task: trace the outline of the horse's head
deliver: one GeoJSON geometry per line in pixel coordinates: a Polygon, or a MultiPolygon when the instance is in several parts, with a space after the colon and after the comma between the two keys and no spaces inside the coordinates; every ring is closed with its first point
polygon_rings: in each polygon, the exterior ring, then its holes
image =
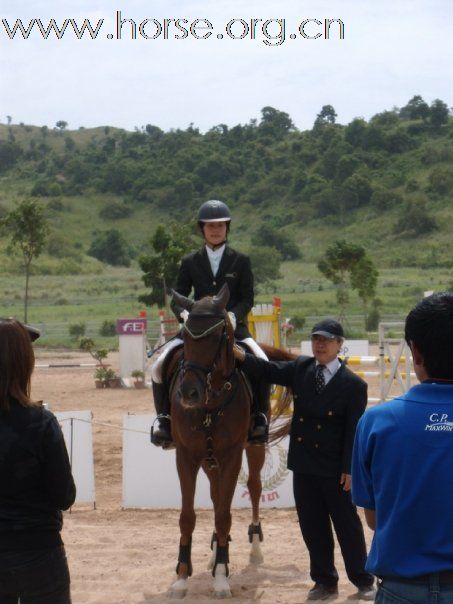
{"type": "Polygon", "coordinates": [[[222,389],[228,390],[231,386],[229,380],[234,369],[233,347],[234,335],[232,326],[225,309],[229,298],[229,289],[225,283],[217,296],[204,298],[195,302],[175,292],[173,293],[175,300],[179,306],[189,311],[189,315],[183,329],[184,351],[183,371],[181,381],[181,387],[182,401],[185,406],[196,407],[201,405],[216,406],[215,397],[219,398],[219,394],[222,389]]]}

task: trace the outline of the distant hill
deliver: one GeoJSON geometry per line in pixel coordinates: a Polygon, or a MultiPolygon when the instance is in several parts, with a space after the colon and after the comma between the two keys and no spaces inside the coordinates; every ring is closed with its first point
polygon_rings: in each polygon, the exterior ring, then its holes
{"type": "MultiPolygon", "coordinates": [[[[63,121],[58,128],[0,124],[0,216],[5,214],[21,197],[37,197],[46,207],[52,230],[47,251],[40,263],[45,271],[55,273],[94,272],[98,262],[86,254],[96,232],[116,228],[137,253],[159,222],[192,220],[200,203],[213,197],[227,201],[234,215],[232,241],[246,251],[251,239],[262,224],[273,226],[298,245],[306,262],[316,262],[329,244],[340,237],[364,246],[377,267],[419,266],[424,267],[451,267],[453,255],[453,119],[446,104],[438,99],[429,106],[419,97],[412,98],[404,108],[381,112],[368,121],[358,118],[346,125],[337,124],[334,107],[324,105],[311,131],[297,131],[289,115],[271,107],[263,107],[261,119],[230,128],[221,124],[202,135],[196,127],[165,132],[150,123],[140,131],[128,132],[108,126],[70,131],[63,121]]],[[[5,270],[15,270],[14,260],[4,258],[5,241],[1,241],[0,253],[5,270]]]]}

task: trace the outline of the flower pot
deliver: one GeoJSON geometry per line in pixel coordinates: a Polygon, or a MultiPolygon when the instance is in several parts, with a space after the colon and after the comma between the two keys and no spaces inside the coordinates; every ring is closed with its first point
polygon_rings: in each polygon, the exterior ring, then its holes
{"type": "Polygon", "coordinates": [[[144,380],[138,380],[134,381],[134,387],[138,389],[142,389],[145,388],[145,384],[144,380]]]}
{"type": "Polygon", "coordinates": [[[97,380],[96,378],[95,383],[95,387],[98,389],[104,388],[105,386],[105,382],[102,380],[97,380]]]}
{"type": "Polygon", "coordinates": [[[112,378],[107,381],[107,387],[112,388],[121,388],[122,384],[121,383],[121,378],[117,377],[118,378],[112,378]]]}

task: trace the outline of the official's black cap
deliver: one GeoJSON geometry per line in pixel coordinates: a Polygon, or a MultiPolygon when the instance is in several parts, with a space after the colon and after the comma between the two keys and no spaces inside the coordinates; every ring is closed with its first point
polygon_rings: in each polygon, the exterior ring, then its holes
{"type": "Polygon", "coordinates": [[[344,338],[344,334],[342,326],[338,321],[328,318],[330,319],[325,319],[314,325],[311,332],[311,335],[320,335],[330,339],[340,338],[344,338]]]}

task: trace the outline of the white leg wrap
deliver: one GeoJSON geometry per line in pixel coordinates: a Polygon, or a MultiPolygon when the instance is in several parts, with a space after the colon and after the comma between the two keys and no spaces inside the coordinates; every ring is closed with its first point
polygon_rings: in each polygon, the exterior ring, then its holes
{"type": "Polygon", "coordinates": [[[256,356],[265,360],[269,360],[267,356],[261,348],[255,341],[253,338],[249,337],[246,338],[242,340],[239,340],[239,342],[242,342],[248,346],[255,356],[256,356]]]}
{"type": "Polygon", "coordinates": [[[232,596],[229,584],[228,578],[226,575],[226,568],[224,564],[218,564],[216,568],[213,585],[214,587],[215,596],[219,598],[228,598],[232,596]]]}
{"type": "Polygon", "coordinates": [[[260,564],[264,561],[263,555],[261,550],[261,546],[258,534],[253,534],[250,555],[250,562],[256,564],[260,564]]]}
{"type": "Polygon", "coordinates": [[[157,383],[162,383],[162,369],[165,359],[169,352],[182,343],[182,340],[179,338],[175,338],[166,343],[156,354],[156,358],[157,357],[152,366],[151,371],[152,380],[157,383]]]}
{"type": "Polygon", "coordinates": [[[188,589],[188,579],[178,578],[172,585],[170,589],[170,597],[174,599],[181,599],[185,597],[187,593],[188,589]]]}

